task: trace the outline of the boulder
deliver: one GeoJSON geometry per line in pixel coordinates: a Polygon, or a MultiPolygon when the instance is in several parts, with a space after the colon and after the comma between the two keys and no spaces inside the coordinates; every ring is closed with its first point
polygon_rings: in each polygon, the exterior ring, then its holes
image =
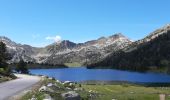
{"type": "Polygon", "coordinates": [[[39,88],[39,92],[47,91],[47,87],[45,86],[41,86],[43,87],[39,88]]]}
{"type": "Polygon", "coordinates": [[[32,99],[28,99],[31,100],[38,100],[35,98],[30,98],[32,99]]]}
{"type": "Polygon", "coordinates": [[[75,88],[74,91],[83,91],[83,88],[75,88]]]}
{"type": "Polygon", "coordinates": [[[68,90],[73,90],[71,88],[67,87],[65,88],[68,90]]]}
{"type": "Polygon", "coordinates": [[[28,100],[37,100],[37,97],[36,99],[34,94],[31,99],[28,100]]]}
{"type": "Polygon", "coordinates": [[[69,84],[74,82],[69,81],[66,81],[63,83],[65,85],[66,84],[70,85],[69,84]]]}
{"type": "Polygon", "coordinates": [[[54,93],[55,91],[50,88],[47,87],[47,86],[43,86],[38,90],[41,92],[47,92],[54,93]]]}
{"type": "Polygon", "coordinates": [[[53,85],[53,83],[49,83],[48,82],[47,87],[52,87],[53,85]]]}
{"type": "Polygon", "coordinates": [[[79,94],[74,91],[70,91],[66,93],[62,93],[61,95],[63,99],[68,100],[80,100],[81,98],[79,94]]]}
{"type": "Polygon", "coordinates": [[[54,77],[50,77],[47,79],[51,80],[55,80],[55,78],[54,77]]]}
{"type": "Polygon", "coordinates": [[[56,81],[56,82],[61,84],[61,81],[57,80],[56,81]]]}
{"type": "Polygon", "coordinates": [[[43,76],[40,77],[44,78],[48,78],[48,76],[41,75],[43,76]]]}
{"type": "Polygon", "coordinates": [[[50,83],[48,83],[47,86],[48,90],[52,91],[50,92],[55,91],[60,91],[64,89],[59,85],[55,83],[56,84],[50,83]]]}
{"type": "Polygon", "coordinates": [[[42,100],[53,100],[53,98],[48,94],[43,95],[46,97],[42,100]]]}

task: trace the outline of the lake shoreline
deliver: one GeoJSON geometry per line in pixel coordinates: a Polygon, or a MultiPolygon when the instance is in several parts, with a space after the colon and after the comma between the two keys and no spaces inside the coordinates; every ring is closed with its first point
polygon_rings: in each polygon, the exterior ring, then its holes
{"type": "MultiPolygon", "coordinates": [[[[70,68],[68,66],[62,65],[57,65],[59,66],[55,65],[57,66],[53,65],[49,65],[37,64],[27,64],[28,69],[50,69],[63,68],[70,68]]],[[[15,69],[16,64],[11,64],[9,65],[11,69],[15,69]]]]}
{"type": "Polygon", "coordinates": [[[100,83],[102,81],[112,81],[107,83],[111,83],[113,81],[118,81],[138,83],[142,83],[142,84],[146,82],[149,83],[170,83],[170,75],[162,73],[153,73],[149,72],[145,73],[137,72],[126,71],[110,69],[88,69],[84,67],[80,67],[78,68],[62,68],[44,69],[31,69],[29,70],[31,74],[41,75],[45,75],[51,77],[53,77],[61,81],[67,81],[67,80],[75,82],[86,82],[91,80],[94,81],[96,80],[97,82],[99,79],[100,83]]]}
{"type": "Polygon", "coordinates": [[[103,81],[97,80],[99,81],[94,80],[91,80],[87,81],[77,82],[77,83],[89,85],[122,85],[126,84],[137,85],[149,87],[153,86],[151,87],[162,87],[163,86],[170,87],[170,82],[135,82],[121,81],[103,81]]]}

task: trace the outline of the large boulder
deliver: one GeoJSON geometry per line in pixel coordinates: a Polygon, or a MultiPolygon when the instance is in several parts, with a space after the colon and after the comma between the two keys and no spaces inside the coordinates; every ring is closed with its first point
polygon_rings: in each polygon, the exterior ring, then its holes
{"type": "Polygon", "coordinates": [[[80,100],[81,98],[79,94],[74,91],[70,91],[66,93],[62,93],[61,95],[64,100],[80,100]]]}
{"type": "Polygon", "coordinates": [[[52,83],[49,83],[48,82],[47,87],[51,87],[55,84],[52,83]]]}
{"type": "Polygon", "coordinates": [[[47,91],[47,87],[45,86],[41,86],[43,87],[39,88],[39,92],[47,91]]]}
{"type": "Polygon", "coordinates": [[[53,100],[53,98],[48,94],[43,95],[46,97],[42,100],[53,100]]]}

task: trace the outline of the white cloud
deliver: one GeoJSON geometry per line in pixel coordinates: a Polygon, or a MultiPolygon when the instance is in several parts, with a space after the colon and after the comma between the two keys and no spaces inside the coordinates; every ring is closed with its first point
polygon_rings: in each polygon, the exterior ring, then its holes
{"type": "Polygon", "coordinates": [[[58,43],[62,41],[60,40],[62,40],[60,36],[56,35],[58,36],[51,37],[51,36],[46,37],[46,40],[52,40],[58,43]]]}

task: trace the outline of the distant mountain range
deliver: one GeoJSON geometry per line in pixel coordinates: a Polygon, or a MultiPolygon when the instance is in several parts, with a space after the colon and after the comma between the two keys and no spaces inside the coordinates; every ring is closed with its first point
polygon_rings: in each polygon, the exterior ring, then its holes
{"type": "Polygon", "coordinates": [[[170,63],[170,25],[167,25],[163,27],[159,29],[158,29],[147,36],[143,39],[130,43],[129,45],[118,51],[114,52],[113,52],[104,59],[101,60],[96,63],[97,62],[87,65],[90,67],[88,68],[102,67],[123,69],[138,70],[146,70],[149,68],[157,68],[168,67],[169,69],[170,63]]]}
{"type": "Polygon", "coordinates": [[[19,44],[12,41],[6,37],[0,37],[0,41],[4,42],[7,46],[8,52],[12,55],[12,59],[8,62],[11,63],[15,63],[22,59],[27,62],[37,63],[42,64],[48,64],[52,65],[65,64],[71,64],[75,63],[81,66],[86,65],[90,68],[104,67],[105,68],[117,68],[121,69],[144,70],[150,67],[170,66],[170,25],[167,25],[153,32],[144,38],[140,40],[136,41],[133,42],[126,37],[120,33],[107,37],[102,37],[96,40],[86,41],[88,42],[82,43],[75,43],[68,40],[64,40],[59,43],[54,43],[49,45],[45,47],[40,48],[32,47],[33,46],[19,44]]]}
{"type": "Polygon", "coordinates": [[[85,65],[100,61],[112,53],[120,50],[126,47],[132,43],[132,41],[131,41],[120,33],[107,37],[102,37],[96,40],[86,41],[88,42],[82,43],[75,43],[68,40],[64,40],[60,43],[54,43],[49,45],[45,47],[39,48],[33,47],[29,45],[24,45],[16,43],[8,38],[6,37],[0,37],[0,41],[4,42],[6,45],[9,53],[11,54],[12,58],[9,62],[10,63],[16,63],[22,59],[27,62],[37,63],[42,64],[51,64],[49,65],[68,64],[77,63],[80,65],[85,65]]]}

